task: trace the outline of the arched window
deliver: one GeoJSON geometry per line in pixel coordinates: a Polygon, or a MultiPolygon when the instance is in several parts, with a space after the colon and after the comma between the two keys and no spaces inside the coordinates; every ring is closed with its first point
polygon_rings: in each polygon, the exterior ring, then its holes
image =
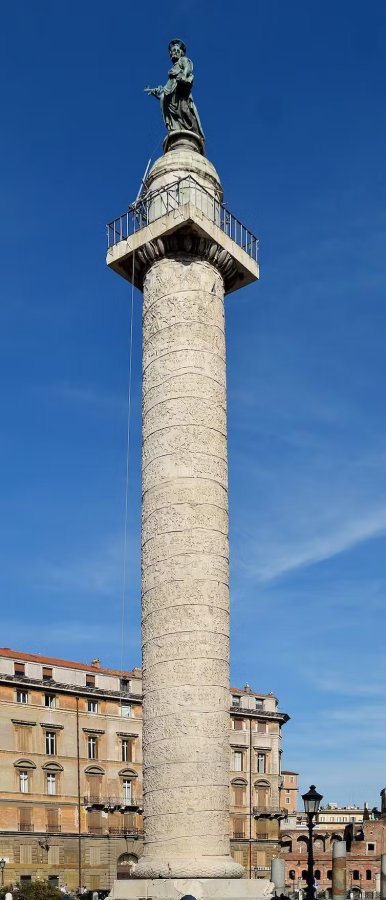
{"type": "Polygon", "coordinates": [[[122,784],[123,800],[125,803],[130,805],[132,801],[132,780],[129,778],[122,778],[122,784]]]}
{"type": "Polygon", "coordinates": [[[321,875],[320,870],[316,869],[314,872],[314,878],[318,881],[320,881],[321,875]]]}
{"type": "Polygon", "coordinates": [[[245,806],[246,800],[246,790],[247,782],[243,779],[234,779],[231,784],[232,790],[232,801],[233,805],[238,806],[245,806]]]}
{"type": "Polygon", "coordinates": [[[123,769],[118,773],[120,778],[121,784],[121,797],[122,805],[127,806],[131,806],[135,803],[133,795],[133,780],[137,777],[137,773],[130,769],[123,769]]]}
{"type": "Polygon", "coordinates": [[[327,871],[327,878],[330,880],[332,880],[332,870],[330,869],[328,870],[327,871]]]}
{"type": "Polygon", "coordinates": [[[353,870],[352,875],[353,880],[360,880],[360,874],[359,870],[353,870]]]}
{"type": "Polygon", "coordinates": [[[308,874],[307,870],[302,870],[302,879],[306,881],[308,876],[308,874]]]}
{"type": "Polygon", "coordinates": [[[264,781],[256,781],[254,785],[255,793],[255,806],[259,809],[263,810],[267,809],[269,805],[270,795],[270,786],[268,782],[264,781]]]}
{"type": "Polygon", "coordinates": [[[138,858],[135,854],[131,853],[123,853],[118,857],[117,864],[117,880],[119,880],[131,878],[138,862],[138,858]]]}
{"type": "Polygon", "coordinates": [[[366,880],[370,881],[372,878],[372,871],[368,869],[366,871],[366,880]]]}
{"type": "Polygon", "coordinates": [[[289,869],[289,879],[293,881],[295,881],[296,875],[295,870],[291,869],[290,871],[289,869]]]}
{"type": "Polygon", "coordinates": [[[19,770],[19,788],[21,793],[28,793],[29,791],[29,780],[28,771],[26,770],[19,770]]]}

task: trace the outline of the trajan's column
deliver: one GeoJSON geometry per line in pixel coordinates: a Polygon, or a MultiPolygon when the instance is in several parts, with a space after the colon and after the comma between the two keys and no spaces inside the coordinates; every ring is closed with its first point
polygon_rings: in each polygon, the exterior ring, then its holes
{"type": "Polygon", "coordinates": [[[231,858],[229,833],[229,573],[227,466],[226,372],[224,317],[224,296],[258,279],[257,240],[222,204],[223,193],[217,172],[204,154],[204,136],[192,95],[193,67],[182,41],[173,39],[168,47],[172,63],[166,85],[145,90],[159,99],[167,131],[163,154],[150,169],[142,197],[122,216],[109,225],[108,266],[143,291],[142,484],[142,648],[143,658],[144,852],[136,870],[136,880],[116,882],[112,893],[115,898],[256,897],[269,890],[269,882],[242,880],[243,868],[231,858]]]}

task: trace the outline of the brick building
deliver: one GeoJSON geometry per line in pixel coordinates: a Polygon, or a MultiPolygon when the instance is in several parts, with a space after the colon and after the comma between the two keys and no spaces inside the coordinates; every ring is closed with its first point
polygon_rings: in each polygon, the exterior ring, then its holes
{"type": "MultiPolygon", "coordinates": [[[[0,651],[0,831],[1,853],[6,861],[4,883],[10,883],[20,879],[49,878],[72,889],[84,884],[88,888],[109,888],[116,877],[127,877],[142,852],[142,694],[141,669],[123,673],[102,667],[96,659],[90,665],[13,651],[6,648],[0,651]]],[[[281,805],[281,727],[290,717],[279,711],[276,697],[259,694],[247,687],[232,690],[230,700],[230,828],[232,853],[253,877],[266,876],[272,856],[279,852],[281,805]]]]}
{"type": "MultiPolygon", "coordinates": [[[[374,813],[369,814],[367,810],[354,807],[331,806],[321,809],[313,833],[314,869],[316,882],[320,891],[327,891],[331,896],[332,878],[332,846],[335,841],[345,840],[347,848],[347,889],[354,897],[372,893],[379,889],[380,856],[386,850],[386,818],[375,818],[374,813]]],[[[299,813],[282,823],[280,856],[285,860],[285,877],[287,888],[293,890],[306,887],[308,843],[307,819],[304,813],[299,813]]]]}

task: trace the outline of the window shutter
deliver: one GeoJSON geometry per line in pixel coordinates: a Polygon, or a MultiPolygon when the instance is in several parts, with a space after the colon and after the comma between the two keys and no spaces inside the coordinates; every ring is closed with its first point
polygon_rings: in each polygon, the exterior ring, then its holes
{"type": "Polygon", "coordinates": [[[54,830],[58,828],[59,822],[59,812],[58,808],[53,807],[47,809],[47,826],[50,830],[54,830]]]}
{"type": "Polygon", "coordinates": [[[50,846],[48,852],[48,864],[53,865],[59,865],[59,846],[50,846]]]}

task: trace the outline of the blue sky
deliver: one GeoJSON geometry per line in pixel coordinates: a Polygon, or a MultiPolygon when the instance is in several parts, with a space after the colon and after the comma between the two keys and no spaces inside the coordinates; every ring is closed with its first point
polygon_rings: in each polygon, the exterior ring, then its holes
{"type": "Polygon", "coordinates": [[[85,660],[99,655],[105,665],[139,664],[140,368],[140,294],[135,295],[128,545],[128,584],[123,647],[121,635],[130,288],[105,267],[105,225],[135,198],[146,161],[160,154],[163,128],[157,103],[143,93],[143,85],[163,82],[168,68],[167,43],[171,37],[183,36],[196,67],[195,97],[207,136],[207,152],[220,173],[230,209],[261,238],[261,282],[227,298],[231,544],[232,684],[275,693],[292,720],[285,728],[284,766],[299,771],[302,790],[314,782],[328,801],[376,804],[386,781],[386,664],[384,650],[386,569],[385,266],[385,43],[386,6],[379,2],[266,2],[237,6],[220,0],[116,5],[23,0],[2,10],[0,45],[2,136],[0,147],[1,309],[0,313],[2,524],[0,550],[3,646],[85,660]]]}

